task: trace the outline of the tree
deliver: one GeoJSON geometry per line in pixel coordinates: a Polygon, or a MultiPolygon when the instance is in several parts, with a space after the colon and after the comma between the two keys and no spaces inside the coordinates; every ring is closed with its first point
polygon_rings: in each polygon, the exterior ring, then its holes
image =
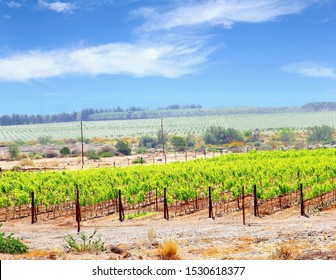
{"type": "Polygon", "coordinates": [[[16,160],[18,158],[19,154],[19,148],[17,144],[12,144],[8,146],[8,151],[10,155],[11,160],[16,160]]]}
{"type": "Polygon", "coordinates": [[[152,148],[153,148],[159,143],[154,139],[156,138],[146,135],[145,135],[141,137],[139,141],[139,147],[152,148]]]}
{"type": "Polygon", "coordinates": [[[295,133],[292,129],[288,128],[282,128],[279,132],[279,140],[283,142],[291,142],[295,141],[296,137],[295,133]]]}
{"type": "Polygon", "coordinates": [[[241,132],[233,128],[228,128],[226,129],[222,127],[217,127],[211,126],[213,127],[208,128],[205,133],[203,139],[204,140],[206,144],[216,144],[218,145],[230,143],[234,141],[241,141],[245,140],[241,132]]]}
{"type": "Polygon", "coordinates": [[[70,154],[70,149],[66,146],[64,146],[64,147],[60,149],[60,153],[62,156],[66,156],[70,154]]]}
{"type": "Polygon", "coordinates": [[[307,139],[309,143],[320,143],[333,142],[334,140],[333,133],[334,135],[334,128],[329,126],[323,125],[322,127],[318,127],[316,126],[310,129],[308,133],[308,139],[307,139]]]}
{"type": "Polygon", "coordinates": [[[119,140],[116,145],[116,151],[125,155],[130,155],[131,153],[131,149],[128,143],[123,141],[121,141],[119,140]]]}
{"type": "Polygon", "coordinates": [[[176,152],[177,151],[185,151],[186,147],[187,147],[187,143],[186,138],[185,138],[181,136],[172,136],[170,140],[170,142],[173,146],[176,152]]]}
{"type": "Polygon", "coordinates": [[[51,141],[51,136],[42,136],[38,137],[38,142],[42,145],[46,145],[50,143],[51,141]]]}

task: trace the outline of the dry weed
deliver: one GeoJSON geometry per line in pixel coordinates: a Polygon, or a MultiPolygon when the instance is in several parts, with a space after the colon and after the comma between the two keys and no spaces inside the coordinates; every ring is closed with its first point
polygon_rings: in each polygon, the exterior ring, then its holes
{"type": "Polygon", "coordinates": [[[150,228],[147,233],[147,237],[150,243],[153,244],[155,240],[156,236],[156,233],[154,229],[152,228],[150,228]]]}
{"type": "Polygon", "coordinates": [[[294,260],[299,255],[299,251],[296,245],[281,245],[280,247],[276,249],[275,253],[271,255],[270,259],[277,260],[294,260]]]}
{"type": "Polygon", "coordinates": [[[170,239],[168,239],[158,246],[158,251],[159,259],[164,260],[179,260],[181,259],[179,255],[179,247],[176,240],[170,239]]]}
{"type": "Polygon", "coordinates": [[[23,167],[31,167],[35,166],[34,163],[34,161],[30,159],[22,159],[20,162],[20,166],[23,167]]]}
{"type": "Polygon", "coordinates": [[[52,251],[37,249],[39,250],[32,250],[22,256],[20,256],[20,259],[37,260],[56,260],[58,259],[62,256],[62,252],[56,250],[52,250],[52,251]]]}

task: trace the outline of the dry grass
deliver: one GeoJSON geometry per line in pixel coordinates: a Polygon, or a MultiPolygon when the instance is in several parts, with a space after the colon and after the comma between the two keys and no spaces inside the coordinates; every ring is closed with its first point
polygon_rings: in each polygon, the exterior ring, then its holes
{"type": "Polygon", "coordinates": [[[27,253],[20,256],[20,259],[35,260],[56,260],[62,258],[63,252],[56,250],[52,250],[52,251],[37,249],[39,250],[32,250],[27,253]]]}
{"type": "Polygon", "coordinates": [[[156,233],[154,229],[152,228],[150,228],[147,233],[147,237],[150,243],[153,244],[155,240],[156,236],[156,233]]]}
{"type": "Polygon", "coordinates": [[[164,260],[179,260],[181,259],[179,255],[179,247],[176,241],[177,240],[169,239],[159,245],[158,250],[159,259],[164,260]]]}
{"type": "Polygon", "coordinates": [[[270,259],[275,260],[292,260],[296,259],[299,254],[299,250],[297,246],[291,244],[283,245],[276,249],[275,253],[271,255],[270,259]]]}

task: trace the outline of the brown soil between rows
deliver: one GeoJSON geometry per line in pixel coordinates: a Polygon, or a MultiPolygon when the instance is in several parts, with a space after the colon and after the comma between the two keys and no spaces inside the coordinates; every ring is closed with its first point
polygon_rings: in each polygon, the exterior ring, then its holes
{"type": "Polygon", "coordinates": [[[163,218],[163,213],[156,213],[152,216],[134,219],[128,219],[123,222],[119,222],[117,214],[100,218],[92,219],[81,223],[81,232],[91,234],[95,230],[108,247],[119,247],[121,252],[117,253],[110,249],[100,253],[82,253],[66,252],[64,248],[65,242],[63,238],[69,234],[76,237],[77,225],[74,217],[68,218],[62,218],[46,221],[40,221],[32,225],[29,218],[4,222],[1,231],[12,233],[29,246],[31,253],[19,255],[0,254],[0,259],[55,259],[64,260],[71,259],[108,260],[121,259],[136,260],[140,259],[149,260],[158,259],[158,245],[168,238],[175,239],[178,244],[180,258],[186,260],[221,260],[225,259],[244,260],[291,259],[336,259],[336,209],[315,213],[306,218],[299,215],[299,210],[296,206],[262,218],[255,217],[249,212],[246,217],[246,225],[242,225],[242,212],[229,213],[211,220],[206,210],[187,215],[173,217],[168,221],[163,218]],[[153,231],[157,234],[152,244],[149,240],[148,231],[153,231]]]}

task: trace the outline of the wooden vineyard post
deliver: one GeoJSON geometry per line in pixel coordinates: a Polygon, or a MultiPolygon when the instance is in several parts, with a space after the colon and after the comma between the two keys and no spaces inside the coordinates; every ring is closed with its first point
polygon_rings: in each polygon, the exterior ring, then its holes
{"type": "Polygon", "coordinates": [[[206,150],[204,150],[204,156],[206,159],[206,150]]]}
{"type": "Polygon", "coordinates": [[[113,166],[114,164],[114,169],[116,166],[115,160],[113,166]]]}
{"type": "Polygon", "coordinates": [[[119,190],[119,218],[120,222],[123,222],[125,218],[124,214],[124,210],[123,208],[121,194],[121,190],[119,190]]]}
{"type": "Polygon", "coordinates": [[[243,215],[243,225],[247,224],[244,222],[246,222],[245,219],[245,197],[244,190],[244,186],[242,186],[242,207],[243,213],[242,211],[243,215]]]}
{"type": "Polygon", "coordinates": [[[186,151],[185,156],[185,160],[187,161],[188,160],[188,156],[186,151]]]}
{"type": "Polygon", "coordinates": [[[154,165],[155,161],[155,157],[153,156],[152,162],[154,165]]]}
{"type": "Polygon", "coordinates": [[[81,214],[80,204],[79,199],[79,191],[77,186],[76,189],[76,214],[77,230],[78,234],[80,231],[81,214]]]}
{"type": "Polygon", "coordinates": [[[165,161],[165,165],[167,162],[167,158],[165,153],[164,157],[165,161]]]}
{"type": "Polygon", "coordinates": [[[128,166],[130,166],[130,159],[128,157],[127,161],[128,159],[128,166]]]}
{"type": "Polygon", "coordinates": [[[209,218],[210,218],[214,219],[213,212],[212,201],[211,188],[209,185],[209,218]]]}
{"type": "Polygon", "coordinates": [[[167,200],[166,192],[166,188],[164,188],[164,219],[169,220],[169,214],[167,200]]]}
{"type": "Polygon", "coordinates": [[[177,161],[177,153],[175,151],[175,161],[177,161]]]}
{"type": "Polygon", "coordinates": [[[254,186],[253,194],[254,202],[254,216],[257,217],[258,212],[258,208],[257,193],[257,189],[255,184],[254,186]]]}
{"type": "Polygon", "coordinates": [[[31,194],[31,215],[32,217],[31,222],[33,225],[36,221],[37,223],[37,218],[36,214],[37,214],[35,210],[37,209],[35,209],[35,205],[34,190],[31,194]]]}
{"type": "Polygon", "coordinates": [[[156,202],[155,210],[158,211],[158,191],[156,186],[156,197],[155,204],[156,202]]]}
{"type": "Polygon", "coordinates": [[[300,210],[301,216],[303,216],[307,217],[307,215],[305,213],[304,204],[303,189],[302,183],[300,183],[300,210]]]}

